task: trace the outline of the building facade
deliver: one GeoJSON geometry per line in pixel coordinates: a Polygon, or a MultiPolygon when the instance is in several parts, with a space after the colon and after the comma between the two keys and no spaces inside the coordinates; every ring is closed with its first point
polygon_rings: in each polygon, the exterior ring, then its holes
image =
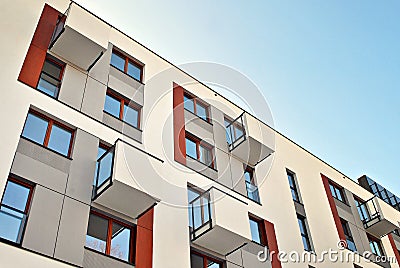
{"type": "Polygon", "coordinates": [[[188,74],[74,2],[64,0],[3,2],[1,30],[9,42],[3,41],[2,60],[10,65],[2,71],[3,82],[0,123],[4,126],[0,167],[0,267],[99,267],[178,268],[338,267],[400,267],[400,199],[366,176],[356,182],[313,155],[188,74]],[[353,260],[329,259],[324,251],[337,251],[339,255],[354,256],[353,260]],[[295,252],[306,257],[297,260],[295,252]]]}

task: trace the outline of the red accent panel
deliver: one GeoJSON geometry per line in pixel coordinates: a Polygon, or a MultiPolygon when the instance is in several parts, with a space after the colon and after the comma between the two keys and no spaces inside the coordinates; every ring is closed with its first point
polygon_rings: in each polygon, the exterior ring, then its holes
{"type": "Polygon", "coordinates": [[[388,234],[388,236],[390,243],[395,255],[399,268],[400,268],[400,255],[399,251],[396,246],[395,242],[394,242],[392,234],[388,234]]]}
{"type": "Polygon", "coordinates": [[[174,160],[182,164],[186,165],[186,153],[185,134],[185,130],[184,107],[184,88],[175,83],[173,83],[173,113],[174,135],[174,160]]]}
{"type": "Polygon", "coordinates": [[[329,183],[329,179],[325,176],[322,173],[321,175],[322,179],[325,190],[328,200],[334,220],[336,227],[340,240],[342,240],[346,241],[346,238],[344,232],[339,215],[337,209],[335,202],[330,190],[329,183]]]}
{"type": "Polygon", "coordinates": [[[38,82],[41,70],[46,57],[47,49],[49,45],[52,35],[54,29],[60,12],[56,10],[49,5],[45,4],[29,48],[22,67],[19,75],[18,80],[32,87],[36,87],[38,82]]]}
{"type": "Polygon", "coordinates": [[[272,263],[272,268],[282,268],[281,263],[278,257],[279,250],[278,247],[275,230],[274,225],[274,224],[266,220],[264,220],[265,229],[267,237],[268,245],[268,247],[272,256],[271,265],[272,263]],[[271,253],[274,252],[274,254],[271,253]]]}
{"type": "Polygon", "coordinates": [[[153,228],[154,208],[152,208],[141,216],[138,220],[137,228],[136,245],[136,249],[135,268],[152,268],[153,242],[153,228]]]}

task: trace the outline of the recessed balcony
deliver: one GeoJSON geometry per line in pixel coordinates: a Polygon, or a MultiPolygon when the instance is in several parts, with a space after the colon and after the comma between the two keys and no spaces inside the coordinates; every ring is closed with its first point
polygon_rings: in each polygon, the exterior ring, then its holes
{"type": "Polygon", "coordinates": [[[144,162],[147,158],[141,151],[122,141],[118,140],[115,145],[108,150],[97,160],[98,164],[97,173],[95,176],[95,185],[94,185],[92,201],[134,218],[135,218],[158,202],[159,200],[151,195],[144,189],[146,184],[147,176],[145,176],[145,170],[142,174],[134,172],[130,163],[136,163],[139,168],[135,170],[140,170],[142,158],[144,162]]]}
{"type": "Polygon", "coordinates": [[[103,54],[107,50],[110,27],[105,23],[78,5],[72,2],[67,10],[58,20],[50,43],[49,50],[84,70],[89,70],[103,54]]]}
{"type": "Polygon", "coordinates": [[[248,204],[237,198],[214,187],[212,187],[189,203],[189,215],[191,218],[190,234],[192,243],[224,255],[234,251],[247,243],[251,242],[251,237],[248,214],[248,204]]]}
{"type": "Polygon", "coordinates": [[[364,202],[359,204],[357,207],[360,217],[367,232],[377,237],[381,237],[399,228],[399,224],[398,220],[400,219],[400,213],[392,208],[392,207],[377,197],[374,197],[364,202]]]}
{"type": "Polygon", "coordinates": [[[262,123],[252,116],[244,112],[234,120],[225,126],[226,128],[226,135],[229,151],[234,155],[251,165],[255,166],[274,152],[275,145],[274,147],[275,138],[273,129],[262,123]]]}

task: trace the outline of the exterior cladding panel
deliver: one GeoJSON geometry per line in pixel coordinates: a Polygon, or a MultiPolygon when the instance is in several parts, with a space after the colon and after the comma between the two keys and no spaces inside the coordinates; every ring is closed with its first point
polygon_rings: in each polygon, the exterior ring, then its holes
{"type": "Polygon", "coordinates": [[[153,242],[153,227],[154,211],[154,207],[153,207],[140,217],[139,217],[137,222],[136,249],[136,256],[135,260],[136,263],[135,268],[152,268],[153,242]]]}
{"type": "Polygon", "coordinates": [[[186,166],[186,155],[185,134],[185,130],[184,107],[184,88],[175,83],[173,83],[173,110],[174,144],[174,160],[186,166]]]}
{"type": "Polygon", "coordinates": [[[328,200],[331,210],[334,220],[336,227],[340,240],[346,241],[346,239],[343,228],[341,222],[336,206],[335,202],[330,190],[329,183],[329,179],[325,176],[322,173],[321,175],[324,187],[328,200]]]}
{"type": "Polygon", "coordinates": [[[396,258],[398,266],[400,268],[400,254],[397,248],[393,238],[392,234],[388,234],[388,237],[392,248],[394,252],[394,254],[396,258]]]}
{"type": "Polygon", "coordinates": [[[272,261],[271,259],[272,268],[282,268],[281,263],[278,257],[279,250],[275,231],[274,224],[266,220],[264,220],[264,224],[267,237],[268,249],[269,247],[270,252],[274,252],[276,253],[272,255],[272,261]]]}
{"type": "Polygon", "coordinates": [[[45,5],[38,23],[33,37],[26,56],[18,78],[19,81],[24,83],[32,87],[36,88],[39,78],[45,59],[47,51],[58,17],[61,13],[50,6],[46,4],[45,5]]]}

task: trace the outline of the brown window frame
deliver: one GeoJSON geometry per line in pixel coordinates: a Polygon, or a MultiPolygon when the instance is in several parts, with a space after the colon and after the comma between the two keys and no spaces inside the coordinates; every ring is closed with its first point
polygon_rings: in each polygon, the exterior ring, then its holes
{"type": "Polygon", "coordinates": [[[367,234],[369,245],[371,247],[371,243],[374,242],[377,244],[378,248],[379,252],[380,250],[381,255],[375,254],[374,251],[373,253],[371,248],[371,252],[371,253],[376,256],[384,256],[385,254],[381,240],[381,239],[375,237],[369,234],[367,234]]]}
{"type": "Polygon", "coordinates": [[[225,267],[222,265],[224,264],[223,261],[219,260],[216,258],[199,252],[194,250],[191,250],[190,254],[193,255],[195,255],[199,257],[203,258],[203,268],[205,268],[209,267],[208,264],[208,260],[209,260],[219,265],[220,268],[221,268],[225,267]]]}
{"type": "Polygon", "coordinates": [[[193,112],[187,109],[184,109],[187,111],[194,114],[198,117],[207,122],[211,123],[210,114],[210,110],[209,112],[210,106],[210,105],[196,96],[190,93],[191,92],[184,91],[184,97],[186,97],[189,99],[193,100],[194,111],[193,112]],[[201,117],[197,114],[197,105],[203,106],[205,108],[206,112],[206,119],[205,119],[201,117]]]}
{"type": "Polygon", "coordinates": [[[205,165],[213,169],[215,169],[214,149],[215,148],[211,145],[203,141],[199,138],[190,133],[186,132],[185,137],[185,139],[189,139],[190,140],[196,144],[196,158],[191,157],[186,154],[186,156],[192,158],[205,165]],[[207,164],[200,161],[200,146],[204,147],[205,148],[210,151],[211,159],[212,159],[210,165],[207,165],[207,164]]]}
{"type": "Polygon", "coordinates": [[[124,69],[125,70],[120,70],[119,68],[115,66],[110,63],[112,66],[121,71],[130,77],[141,83],[143,83],[143,79],[144,65],[136,60],[115,49],[113,49],[111,54],[115,54],[119,56],[125,60],[124,69]],[[131,63],[140,69],[140,80],[139,80],[132,76],[128,74],[128,65],[129,61],[131,63]]]}
{"type": "Polygon", "coordinates": [[[345,192],[343,187],[336,183],[330,180],[329,179],[329,184],[332,197],[339,201],[343,203],[348,204],[347,199],[345,195],[345,192]],[[340,200],[336,195],[336,190],[333,194],[331,187],[332,187],[338,190],[339,191],[341,196],[343,200],[340,200]]]}
{"type": "MultiPolygon", "coordinates": [[[[264,246],[267,246],[267,241],[268,243],[264,222],[263,220],[250,214],[249,215],[249,222],[251,221],[256,222],[258,226],[258,230],[260,237],[260,244],[264,246]]],[[[254,241],[252,242],[256,243],[258,242],[254,241]]]]}
{"type": "Polygon", "coordinates": [[[140,129],[141,125],[141,117],[142,107],[138,104],[135,103],[127,98],[122,96],[109,88],[105,94],[109,96],[120,102],[119,116],[118,118],[103,109],[103,111],[113,117],[118,119],[131,126],[137,129],[140,129]],[[125,106],[126,105],[135,110],[138,112],[137,121],[137,126],[135,126],[127,122],[123,119],[125,106]]]}
{"type": "MultiPolygon", "coordinates": [[[[72,153],[73,142],[75,134],[75,129],[72,128],[54,119],[41,113],[31,109],[28,113],[27,118],[29,114],[32,114],[38,117],[47,121],[48,123],[47,127],[43,144],[38,143],[29,139],[30,138],[22,137],[25,139],[29,140],[33,142],[41,145],[49,150],[50,150],[56,153],[64,156],[70,158],[72,153]],[[65,155],[50,148],[48,148],[48,145],[50,138],[53,125],[57,126],[71,133],[71,137],[69,143],[68,153],[69,154],[65,155]]],[[[24,130],[25,129],[26,119],[25,121],[23,129],[24,130]]]]}
{"type": "Polygon", "coordinates": [[[90,213],[91,214],[95,215],[107,220],[108,222],[107,231],[107,235],[105,253],[100,252],[85,245],[85,248],[87,248],[94,251],[120,261],[125,262],[127,262],[126,261],[110,255],[111,250],[112,228],[113,223],[116,223],[127,228],[131,231],[129,247],[129,259],[128,263],[133,264],[135,264],[136,239],[137,235],[136,225],[134,224],[127,224],[127,223],[105,214],[95,210],[91,210],[90,213]]]}

